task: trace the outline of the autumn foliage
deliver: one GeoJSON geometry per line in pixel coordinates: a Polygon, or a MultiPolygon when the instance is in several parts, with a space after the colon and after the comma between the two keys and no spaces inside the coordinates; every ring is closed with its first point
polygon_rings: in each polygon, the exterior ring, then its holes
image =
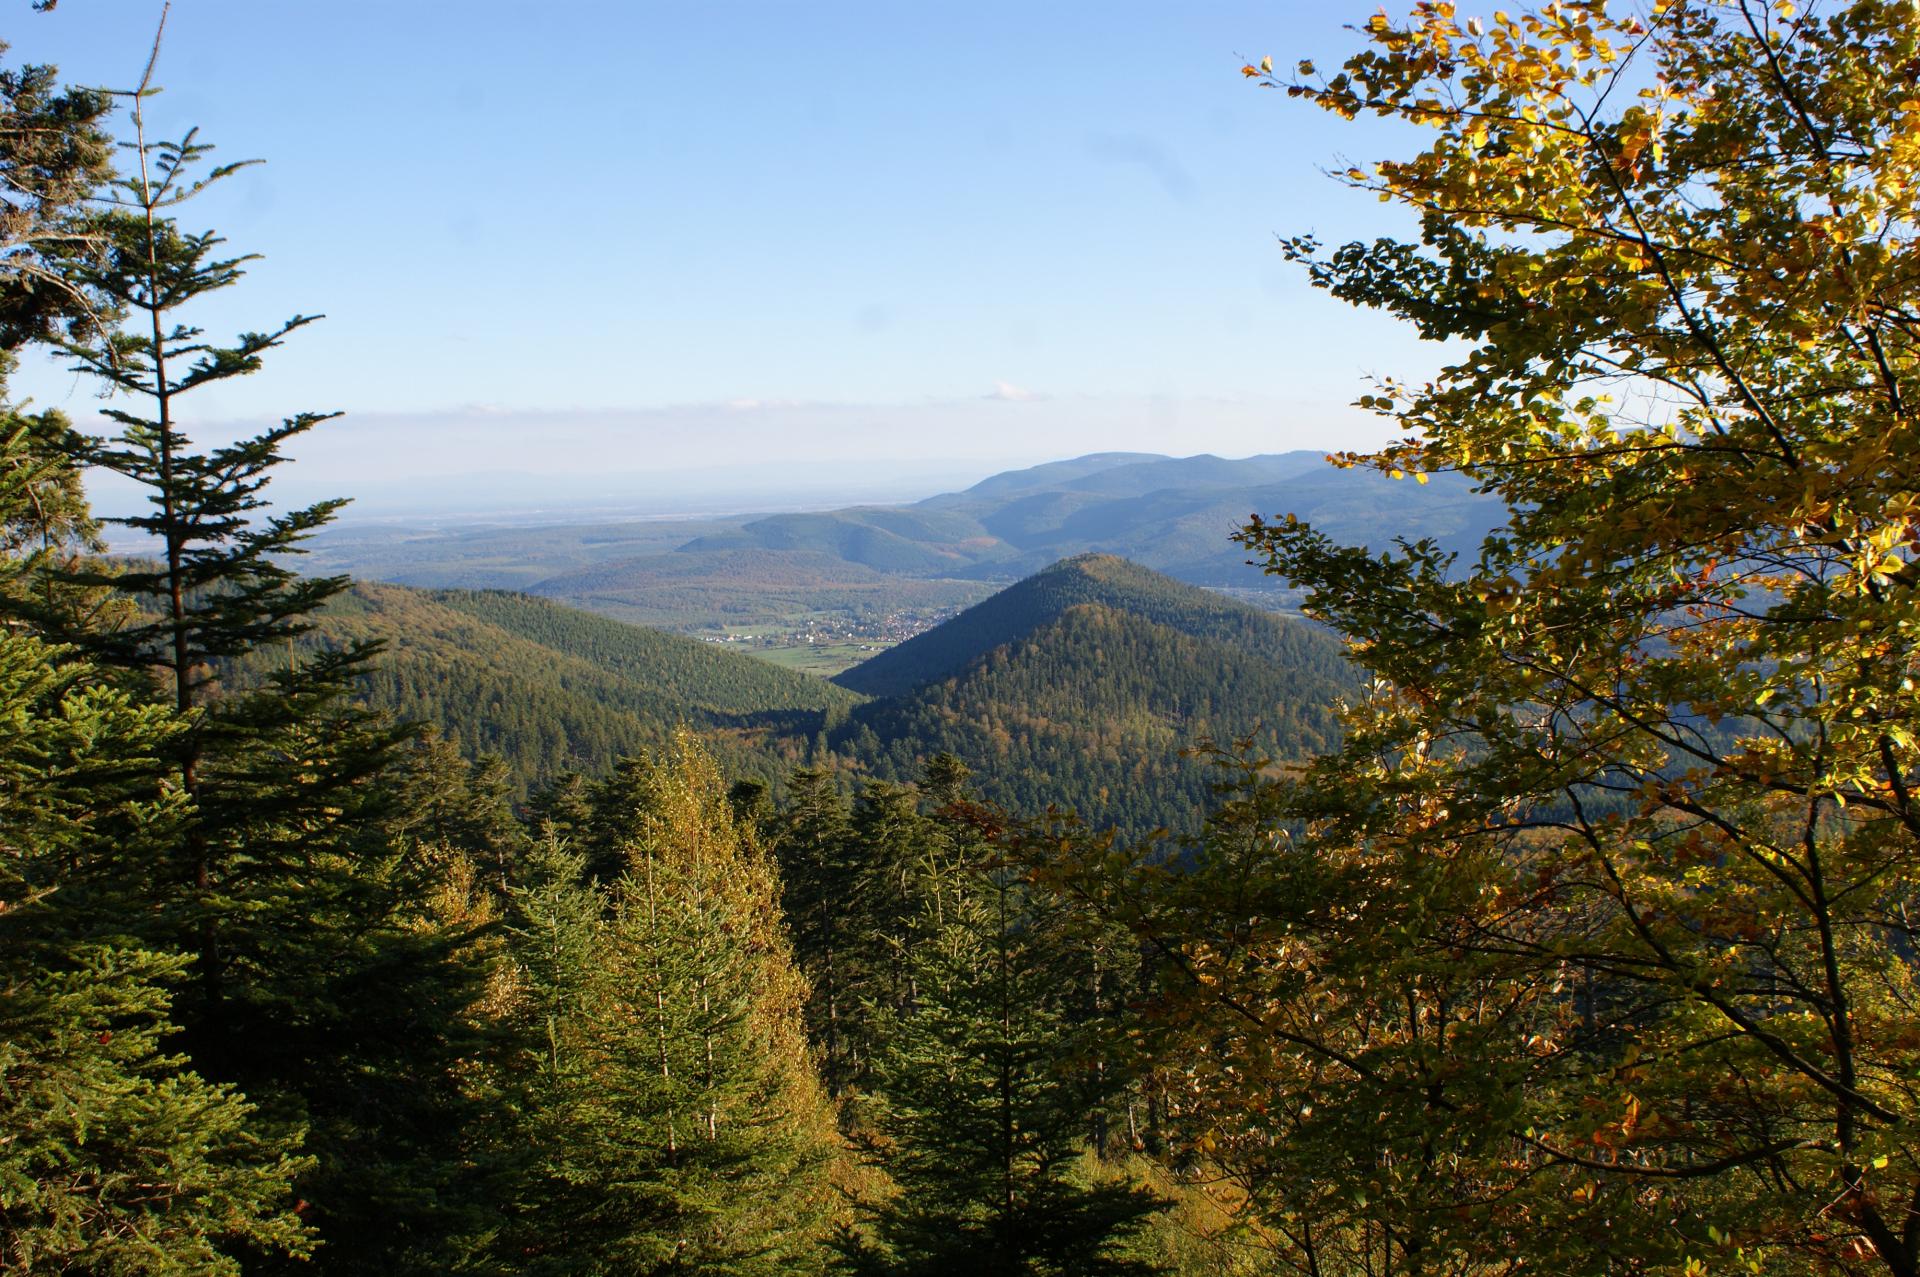
{"type": "Polygon", "coordinates": [[[1400,317],[1458,355],[1429,383],[1381,382],[1360,402],[1405,428],[1402,443],[1342,461],[1415,478],[1460,472],[1506,502],[1510,520],[1468,561],[1416,542],[1382,555],[1340,546],[1290,517],[1253,523],[1244,543],[1308,592],[1308,610],[1343,633],[1374,682],[1351,709],[1345,746],[1288,783],[1249,769],[1187,873],[1102,863],[1087,877],[1168,962],[1163,1029],[1192,1149],[1242,1188],[1259,1232],[1306,1272],[1920,1271],[1920,1053],[1912,906],[1920,887],[1916,667],[1920,627],[1920,217],[1920,10],[1877,0],[1822,7],[1661,1],[1648,8],[1563,3],[1469,19],[1444,2],[1364,22],[1365,48],[1334,73],[1245,71],[1337,116],[1379,113],[1431,129],[1425,149],[1342,175],[1417,218],[1417,239],[1285,247],[1323,290],[1400,317]]]}

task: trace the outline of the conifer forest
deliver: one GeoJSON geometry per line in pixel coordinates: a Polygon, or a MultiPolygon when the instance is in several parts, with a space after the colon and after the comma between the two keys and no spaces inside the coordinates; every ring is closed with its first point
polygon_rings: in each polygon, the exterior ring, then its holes
{"type": "Polygon", "coordinates": [[[1338,63],[1261,56],[1223,74],[1281,129],[1308,116],[1353,132],[1327,178],[1405,215],[1406,235],[1323,242],[1268,208],[1302,295],[1368,312],[1441,351],[1432,377],[1380,377],[1358,401],[1392,441],[1323,459],[1089,455],[911,505],[717,523],[664,549],[528,532],[517,585],[460,573],[512,542],[417,541],[447,562],[362,580],[331,567],[344,500],[278,501],[305,441],[341,427],[328,404],[285,403],[268,426],[210,445],[203,404],[274,373],[320,326],[308,312],[214,327],[248,301],[254,258],[204,217],[252,173],[156,94],[194,64],[169,46],[110,91],[0,56],[0,1273],[35,1276],[848,1274],[852,1277],[1517,1277],[1526,1274],[1920,1277],[1920,7],[1912,0],[1558,0],[1472,14],[1446,0],[1352,14],[1338,63]],[[832,676],[635,620],[721,595],[787,607],[781,568],[859,621],[832,676]],[[6,383],[47,358],[84,383],[98,414],[41,406],[6,383]],[[133,513],[96,513],[99,483],[138,494],[133,513]]]}

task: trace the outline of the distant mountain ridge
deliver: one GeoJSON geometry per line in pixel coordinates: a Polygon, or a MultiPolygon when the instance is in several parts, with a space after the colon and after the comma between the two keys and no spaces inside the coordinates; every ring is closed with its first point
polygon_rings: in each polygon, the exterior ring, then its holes
{"type": "MultiPolygon", "coordinates": [[[[1397,536],[1434,537],[1447,549],[1471,551],[1504,514],[1499,507],[1456,476],[1437,476],[1427,485],[1402,484],[1372,471],[1335,469],[1318,453],[1305,451],[1230,459],[1205,454],[1180,458],[1134,453],[1102,453],[995,475],[961,492],[941,494],[910,505],[770,515],[688,540],[675,553],[705,555],[751,551],[767,555],[808,555],[814,571],[820,555],[854,568],[919,579],[1006,580],[1031,574],[1058,560],[1086,553],[1115,554],[1197,585],[1255,587],[1263,583],[1231,536],[1257,515],[1296,514],[1341,541],[1379,545],[1397,536]]],[[[563,576],[531,585],[534,592],[594,605],[563,576]]],[[[609,564],[596,577],[605,586],[616,581],[621,567],[609,564]]],[[[643,576],[654,567],[636,558],[623,567],[643,576]]]]}
{"type": "Polygon", "coordinates": [[[1296,514],[1338,541],[1384,548],[1393,538],[1433,538],[1446,550],[1474,554],[1486,532],[1504,522],[1505,509],[1458,476],[1438,475],[1425,485],[1397,481],[1373,471],[1335,469],[1319,451],[1298,451],[1238,458],[1108,451],[1007,472],[914,503],[676,523],[660,521],[458,531],[350,529],[315,540],[312,567],[425,586],[487,586],[517,589],[644,624],[705,632],[802,613],[870,618],[900,609],[936,611],[978,601],[989,585],[1021,579],[1057,561],[1086,553],[1114,554],[1190,583],[1278,596],[1278,583],[1262,576],[1231,537],[1252,518],[1296,514]]]}

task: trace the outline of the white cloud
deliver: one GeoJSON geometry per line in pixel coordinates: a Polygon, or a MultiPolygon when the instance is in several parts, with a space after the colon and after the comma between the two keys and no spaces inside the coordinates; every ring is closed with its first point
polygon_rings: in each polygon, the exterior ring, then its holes
{"type": "Polygon", "coordinates": [[[1002,380],[996,380],[993,392],[987,397],[991,399],[1010,402],[1031,402],[1041,400],[1044,396],[1002,380]]]}

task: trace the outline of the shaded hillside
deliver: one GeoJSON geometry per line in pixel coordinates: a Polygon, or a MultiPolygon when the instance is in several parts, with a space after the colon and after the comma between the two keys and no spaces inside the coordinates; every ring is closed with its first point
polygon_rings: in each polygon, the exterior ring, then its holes
{"type": "Polygon", "coordinates": [[[366,703],[404,719],[429,723],[471,755],[494,752],[505,759],[519,791],[567,770],[602,771],[623,755],[663,743],[677,723],[705,729],[726,766],[735,774],[774,778],[798,760],[794,743],[808,741],[829,713],[843,714],[856,697],[840,689],[692,639],[635,627],[522,596],[463,592],[436,593],[362,582],[327,609],[309,642],[383,641],[387,647],[360,685],[366,703]]]}
{"type": "Polygon", "coordinates": [[[853,686],[888,690],[889,697],[860,706],[828,739],[833,750],[885,779],[911,779],[934,752],[953,752],[974,768],[982,795],[1018,810],[1037,811],[1050,803],[1073,808],[1094,825],[1116,824],[1135,833],[1158,825],[1191,829],[1207,804],[1210,769],[1181,752],[1207,738],[1224,743],[1246,736],[1277,759],[1297,758],[1328,748],[1338,736],[1333,703],[1357,684],[1336,640],[1312,626],[1233,603],[1120,560],[1092,555],[1057,565],[841,677],[853,686]]]}

